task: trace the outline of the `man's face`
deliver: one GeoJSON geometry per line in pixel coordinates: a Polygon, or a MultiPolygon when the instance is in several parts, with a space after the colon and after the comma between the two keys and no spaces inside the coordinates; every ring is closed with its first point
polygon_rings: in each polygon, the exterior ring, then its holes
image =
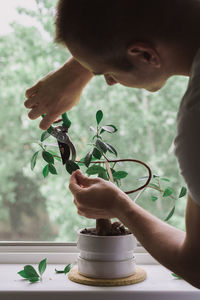
{"type": "Polygon", "coordinates": [[[73,56],[78,62],[95,75],[103,75],[107,84],[111,86],[118,83],[125,86],[135,88],[143,88],[149,91],[154,92],[159,90],[165,83],[168,78],[161,76],[160,71],[156,70],[150,66],[141,63],[136,61],[133,68],[128,71],[124,71],[112,65],[106,64],[104,59],[95,55],[91,54],[86,51],[77,47],[68,47],[73,56]]]}

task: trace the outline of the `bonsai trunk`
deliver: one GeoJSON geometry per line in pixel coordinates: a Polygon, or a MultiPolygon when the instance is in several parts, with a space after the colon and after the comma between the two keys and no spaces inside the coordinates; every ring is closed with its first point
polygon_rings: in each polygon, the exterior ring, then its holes
{"type": "Polygon", "coordinates": [[[111,220],[107,219],[97,219],[96,222],[96,234],[100,236],[109,236],[111,233],[111,229],[112,223],[111,225],[111,220]]]}

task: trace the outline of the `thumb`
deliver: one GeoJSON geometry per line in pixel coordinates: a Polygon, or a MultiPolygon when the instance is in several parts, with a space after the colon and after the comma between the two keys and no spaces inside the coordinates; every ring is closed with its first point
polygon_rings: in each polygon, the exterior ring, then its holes
{"type": "Polygon", "coordinates": [[[77,171],[73,173],[76,178],[77,182],[79,185],[80,186],[84,187],[88,187],[92,185],[93,184],[97,183],[99,181],[98,178],[89,178],[89,177],[84,175],[80,170],[77,170],[77,171]]]}
{"type": "Polygon", "coordinates": [[[70,190],[74,196],[79,192],[81,191],[81,188],[77,180],[76,176],[76,172],[73,172],[70,178],[69,187],[70,190]]]}

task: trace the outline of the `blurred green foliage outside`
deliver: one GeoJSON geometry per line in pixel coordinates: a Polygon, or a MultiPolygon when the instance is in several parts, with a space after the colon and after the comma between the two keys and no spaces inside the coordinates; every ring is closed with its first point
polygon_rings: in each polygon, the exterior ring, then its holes
{"type": "MultiPolygon", "coordinates": [[[[49,72],[61,66],[70,56],[69,52],[62,47],[53,43],[54,33],[54,17],[56,0],[35,0],[37,4],[37,10],[31,11],[22,8],[18,10],[22,17],[28,15],[37,22],[38,26],[26,27],[16,23],[12,24],[13,32],[5,36],[0,36],[0,56],[1,78],[0,82],[1,98],[0,121],[0,240],[35,240],[73,242],[77,239],[76,231],[80,228],[94,225],[95,221],[78,216],[73,202],[73,198],[68,188],[69,175],[62,166],[58,168],[58,175],[50,175],[47,179],[43,178],[41,171],[45,164],[42,160],[38,161],[33,173],[30,168],[30,160],[33,154],[39,148],[33,142],[38,140],[41,134],[39,127],[39,120],[30,121],[27,116],[27,111],[23,106],[25,90],[49,72]]],[[[78,151],[79,158],[81,158],[89,151],[92,134],[88,127],[95,125],[95,115],[97,110],[101,109],[104,113],[104,125],[113,124],[118,128],[118,132],[112,135],[107,132],[107,140],[117,149],[120,158],[132,158],[142,160],[150,166],[155,174],[170,178],[170,184],[174,189],[177,197],[184,182],[179,173],[178,165],[173,152],[173,142],[176,132],[176,116],[179,104],[187,85],[187,78],[179,77],[171,78],[165,87],[159,92],[151,94],[143,90],[132,89],[117,85],[113,87],[107,86],[102,76],[93,79],[84,91],[79,104],[70,111],[68,115],[72,122],[70,132],[78,151]]],[[[164,220],[171,210],[174,204],[167,196],[164,201],[158,200],[152,203],[151,196],[156,194],[147,189],[138,200],[137,203],[158,217],[164,220]]],[[[129,190],[138,185],[137,177],[147,175],[144,169],[135,165],[127,164],[122,166],[129,174],[122,187],[123,190],[129,190]]],[[[185,211],[186,197],[176,200],[176,211],[169,223],[181,229],[185,229],[184,215],[185,211]]],[[[169,182],[163,182],[163,187],[168,186],[169,182]]],[[[132,200],[137,195],[131,195],[132,200]]]]}

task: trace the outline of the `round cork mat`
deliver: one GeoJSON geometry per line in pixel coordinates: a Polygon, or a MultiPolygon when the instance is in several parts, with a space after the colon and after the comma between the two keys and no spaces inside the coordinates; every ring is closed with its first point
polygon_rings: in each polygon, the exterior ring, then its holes
{"type": "Polygon", "coordinates": [[[95,286],[122,286],[134,284],[141,282],[145,280],[147,275],[146,276],[146,271],[141,268],[137,266],[136,268],[136,272],[132,275],[124,278],[114,279],[99,279],[86,277],[82,275],[78,272],[78,268],[77,266],[73,268],[72,268],[68,274],[68,278],[72,281],[78,283],[86,285],[95,286]]]}

